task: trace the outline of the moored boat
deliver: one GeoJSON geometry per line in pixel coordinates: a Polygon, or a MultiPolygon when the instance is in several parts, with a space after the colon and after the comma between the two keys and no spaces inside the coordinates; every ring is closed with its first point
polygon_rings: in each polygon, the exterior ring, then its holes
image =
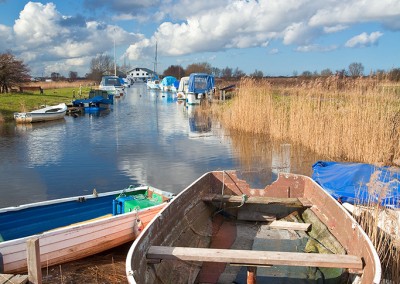
{"type": "Polygon", "coordinates": [[[27,265],[26,244],[29,239],[39,238],[41,266],[44,267],[59,264],[78,259],[107,250],[133,240],[150,221],[165,205],[172,198],[173,194],[148,186],[131,186],[126,189],[98,194],[95,190],[92,195],[79,196],[46,201],[0,209],[0,273],[19,273],[27,271],[27,265]]]}
{"type": "Polygon", "coordinates": [[[247,283],[321,283],[380,283],[381,269],[378,256],[369,238],[349,213],[333,198],[309,177],[298,175],[281,173],[276,181],[262,189],[253,188],[242,178],[247,174],[233,171],[217,171],[206,173],[175,197],[150,223],[132,245],[127,255],[126,266],[127,279],[131,283],[247,283]]]}
{"type": "Polygon", "coordinates": [[[163,78],[160,83],[160,88],[162,91],[169,92],[176,92],[176,87],[174,85],[177,80],[175,77],[171,76],[167,76],[163,78]]]}
{"type": "Polygon", "coordinates": [[[32,111],[30,112],[26,112],[14,113],[14,118],[17,123],[24,123],[39,122],[55,120],[64,118],[65,115],[67,110],[67,106],[64,102],[60,104],[51,106],[46,106],[37,110],[32,111]]]}
{"type": "Polygon", "coordinates": [[[180,100],[186,100],[186,95],[188,90],[188,86],[189,76],[186,76],[181,78],[179,84],[177,91],[177,99],[180,100]]]}
{"type": "Polygon", "coordinates": [[[113,104],[113,100],[111,99],[107,99],[102,96],[97,96],[90,98],[86,99],[82,99],[74,100],[72,103],[73,107],[83,108],[84,112],[89,113],[98,112],[104,110],[109,109],[112,104],[113,104]]]}
{"type": "Polygon", "coordinates": [[[110,76],[103,76],[99,85],[99,90],[107,91],[107,92],[111,98],[118,98],[124,95],[125,91],[125,89],[122,83],[121,84],[121,79],[117,76],[112,76],[108,75],[110,76]]]}
{"type": "Polygon", "coordinates": [[[209,74],[203,73],[192,73],[189,77],[188,84],[188,88],[186,96],[186,100],[187,104],[191,105],[196,104],[200,104],[202,100],[209,99],[211,96],[214,89],[214,76],[209,74]]]}

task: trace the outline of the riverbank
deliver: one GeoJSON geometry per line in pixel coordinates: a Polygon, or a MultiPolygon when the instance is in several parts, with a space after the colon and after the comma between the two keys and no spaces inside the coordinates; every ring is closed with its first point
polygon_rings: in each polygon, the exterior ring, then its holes
{"type": "Polygon", "coordinates": [[[55,105],[61,103],[70,103],[72,100],[80,98],[88,97],[89,91],[93,88],[91,85],[85,84],[84,86],[71,84],[60,84],[58,85],[49,83],[48,85],[40,85],[43,90],[43,94],[38,90],[30,92],[22,92],[24,93],[17,92],[2,94],[0,94],[0,123],[13,120],[13,116],[14,112],[25,112],[40,108],[43,105],[55,105]]]}

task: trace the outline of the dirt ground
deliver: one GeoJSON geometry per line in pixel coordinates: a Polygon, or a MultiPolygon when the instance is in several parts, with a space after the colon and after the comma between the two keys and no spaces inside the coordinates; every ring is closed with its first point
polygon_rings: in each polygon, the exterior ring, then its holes
{"type": "Polygon", "coordinates": [[[126,256],[130,247],[130,243],[124,245],[105,252],[76,261],[55,266],[44,268],[42,270],[42,284],[51,284],[55,283],[60,284],[81,283],[92,284],[103,284],[128,283],[125,274],[125,264],[126,256]]]}

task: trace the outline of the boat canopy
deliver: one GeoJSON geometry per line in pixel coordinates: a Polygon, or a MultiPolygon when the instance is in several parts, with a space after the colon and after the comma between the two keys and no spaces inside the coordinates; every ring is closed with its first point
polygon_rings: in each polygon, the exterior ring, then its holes
{"type": "Polygon", "coordinates": [[[343,202],[354,204],[358,204],[379,203],[383,206],[390,208],[400,208],[400,169],[391,167],[380,167],[368,164],[358,163],[347,163],[324,161],[318,161],[312,166],[313,170],[312,178],[326,190],[335,198],[343,202]]]}
{"type": "Polygon", "coordinates": [[[117,76],[103,76],[102,78],[101,85],[106,86],[122,86],[121,79],[117,76]]]}
{"type": "Polygon", "coordinates": [[[161,82],[162,85],[165,86],[174,86],[175,81],[177,81],[177,79],[175,77],[171,76],[167,76],[163,78],[161,82]]]}
{"type": "Polygon", "coordinates": [[[187,90],[188,83],[189,79],[189,76],[185,77],[183,77],[180,79],[178,89],[177,87],[178,92],[186,92],[187,90]]]}
{"type": "Polygon", "coordinates": [[[214,88],[214,76],[209,74],[203,73],[193,73],[189,75],[188,88],[188,92],[191,93],[195,93],[197,94],[202,93],[206,93],[210,91],[214,88]]]}

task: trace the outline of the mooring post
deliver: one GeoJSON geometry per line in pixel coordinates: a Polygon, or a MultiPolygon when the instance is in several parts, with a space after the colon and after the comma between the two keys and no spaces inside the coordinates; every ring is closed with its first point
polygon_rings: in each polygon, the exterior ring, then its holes
{"type": "Polygon", "coordinates": [[[37,238],[31,238],[33,239],[28,239],[27,244],[27,257],[28,275],[29,283],[40,284],[42,283],[42,274],[41,269],[40,252],[39,239],[37,238]]]}

